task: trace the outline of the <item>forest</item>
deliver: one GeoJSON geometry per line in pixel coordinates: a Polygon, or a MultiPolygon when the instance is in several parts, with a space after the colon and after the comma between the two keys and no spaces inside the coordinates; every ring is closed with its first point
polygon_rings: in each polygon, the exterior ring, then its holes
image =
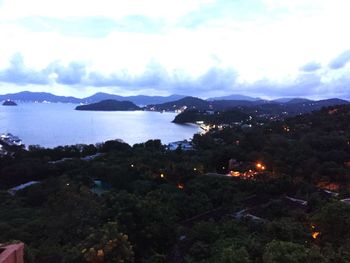
{"type": "MultiPolygon", "coordinates": [[[[48,149],[33,145],[0,159],[0,243],[24,242],[26,246],[25,262],[53,263],[79,262],[202,263],[245,263],[350,262],[350,204],[346,201],[349,197],[350,169],[350,105],[327,107],[315,112],[277,121],[268,121],[259,125],[252,119],[250,127],[232,126],[211,129],[208,133],[193,135],[194,150],[185,151],[180,148],[172,152],[158,140],[152,140],[131,146],[119,141],[109,141],[95,145],[80,145],[64,146],[48,149]],[[17,191],[7,191],[32,180],[38,183],[17,191]]],[[[226,121],[232,118],[222,118],[226,121]]]]}

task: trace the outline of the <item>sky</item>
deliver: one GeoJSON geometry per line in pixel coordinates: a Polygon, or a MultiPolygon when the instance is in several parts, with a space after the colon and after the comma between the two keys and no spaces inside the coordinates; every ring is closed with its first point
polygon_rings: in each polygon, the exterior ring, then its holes
{"type": "Polygon", "coordinates": [[[27,90],[50,92],[54,94],[84,97],[97,92],[107,92],[122,95],[159,95],[182,94],[205,98],[236,94],[265,98],[292,97],[304,97],[316,99],[336,97],[350,100],[350,34],[348,34],[350,1],[344,0],[141,0],[0,0],[0,94],[11,93],[27,90]]]}

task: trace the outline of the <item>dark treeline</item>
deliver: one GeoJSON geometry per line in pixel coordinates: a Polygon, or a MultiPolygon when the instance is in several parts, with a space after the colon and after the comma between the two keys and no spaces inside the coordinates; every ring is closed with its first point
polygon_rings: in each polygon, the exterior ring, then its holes
{"type": "Polygon", "coordinates": [[[188,262],[193,263],[220,262],[261,262],[265,263],[294,262],[350,262],[350,205],[339,200],[348,197],[350,148],[350,106],[339,106],[277,122],[268,122],[261,126],[214,129],[204,135],[195,135],[193,139],[194,151],[175,150],[170,152],[158,139],[131,146],[117,141],[111,141],[98,145],[78,145],[46,149],[32,145],[28,150],[20,149],[13,156],[0,159],[0,243],[20,240],[26,244],[26,262],[188,262]],[[7,189],[34,180],[41,182],[19,191],[14,195],[8,193],[7,189]],[[249,171],[255,175],[249,178],[225,176],[232,169],[241,173],[249,171]],[[339,195],[324,192],[321,188],[334,189],[339,195]],[[264,164],[264,170],[258,170],[256,163],[264,164]],[[308,202],[300,204],[295,199],[308,202]],[[90,159],[86,156],[96,156],[90,159]]]}

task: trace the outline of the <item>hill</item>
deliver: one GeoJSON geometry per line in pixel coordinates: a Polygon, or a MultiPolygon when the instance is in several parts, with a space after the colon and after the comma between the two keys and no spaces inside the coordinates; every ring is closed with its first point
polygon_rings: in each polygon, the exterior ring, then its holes
{"type": "Polygon", "coordinates": [[[147,106],[146,108],[150,110],[161,111],[174,111],[179,110],[183,108],[191,109],[204,110],[209,110],[210,108],[210,102],[194,97],[186,97],[175,101],[159,104],[152,104],[147,106]]]}
{"type": "Polygon", "coordinates": [[[5,100],[7,101],[4,101],[2,105],[5,106],[17,106],[17,104],[13,101],[9,100],[5,100]]]}
{"type": "MultiPolygon", "coordinates": [[[[256,121],[254,117],[238,111],[216,113],[203,111],[210,118],[219,114],[222,122],[250,119],[242,124],[202,126],[206,133],[195,134],[191,142],[192,151],[181,150],[181,141],[177,150],[168,149],[158,140],[151,140],[131,146],[117,140],[97,144],[64,146],[48,149],[35,145],[19,149],[10,156],[1,158],[0,181],[0,240],[3,244],[18,242],[25,242],[25,262],[189,262],[193,263],[214,262],[291,262],[335,262],[342,263],[349,262],[350,196],[350,105],[341,105],[279,121],[268,119],[263,123],[256,121]]],[[[285,107],[275,103],[264,103],[260,107],[285,107]]],[[[333,100],[320,103],[339,103],[333,100]]],[[[193,115],[199,110],[188,110],[193,115]]]]}
{"type": "Polygon", "coordinates": [[[130,101],[137,105],[159,104],[177,100],[182,98],[184,97],[183,95],[179,95],[161,96],[148,96],[144,95],[130,96],[125,96],[127,97],[117,95],[99,92],[91,96],[87,97],[81,100],[85,103],[92,103],[104,100],[113,99],[111,100],[126,101],[130,101]]]}
{"type": "Polygon", "coordinates": [[[262,99],[260,98],[256,98],[248,96],[237,94],[233,94],[231,95],[219,97],[210,98],[206,99],[209,101],[224,100],[231,100],[248,101],[257,101],[262,99]]]}
{"type": "Polygon", "coordinates": [[[197,121],[201,121],[205,123],[216,124],[228,123],[243,122],[249,119],[249,115],[237,109],[224,111],[219,114],[209,114],[205,112],[201,112],[197,110],[193,109],[191,109],[183,112],[177,115],[173,121],[173,122],[178,124],[191,123],[196,123],[197,121]]]}
{"type": "Polygon", "coordinates": [[[89,111],[131,111],[140,110],[140,108],[133,103],[129,101],[124,101],[108,100],[104,100],[97,103],[94,103],[86,105],[82,105],[78,106],[75,108],[76,110],[89,111]]]}
{"type": "Polygon", "coordinates": [[[57,96],[50,93],[44,92],[34,92],[24,91],[22,92],[10,94],[0,95],[0,100],[10,100],[14,101],[31,102],[45,102],[43,101],[52,102],[73,103],[79,103],[82,101],[79,99],[74,97],[68,96],[70,97],[62,96],[57,96]]]}
{"type": "Polygon", "coordinates": [[[95,103],[100,101],[109,99],[121,101],[130,101],[137,105],[159,104],[177,100],[182,98],[186,96],[181,95],[159,96],[149,96],[145,95],[131,96],[122,96],[100,92],[88,97],[84,98],[78,98],[70,96],[58,96],[50,93],[44,92],[35,92],[23,91],[23,92],[0,95],[0,100],[7,100],[27,102],[51,102],[58,103],[56,102],[65,103],[72,103],[76,104],[83,103],[95,103]]]}

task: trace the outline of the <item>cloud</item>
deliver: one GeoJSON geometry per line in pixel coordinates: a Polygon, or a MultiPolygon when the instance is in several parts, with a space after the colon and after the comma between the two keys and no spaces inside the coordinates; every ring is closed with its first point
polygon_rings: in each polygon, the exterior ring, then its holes
{"type": "Polygon", "coordinates": [[[28,1],[16,0],[5,0],[1,11],[0,9],[0,17],[7,19],[17,19],[25,17],[46,16],[63,19],[70,17],[83,17],[100,16],[117,19],[130,15],[144,15],[150,17],[163,18],[171,20],[195,10],[207,2],[212,0],[181,0],[175,1],[153,0],[146,1],[134,0],[125,1],[105,0],[98,1],[94,0],[84,1],[86,0],[77,0],[73,1],[67,0],[32,0],[28,1]]]}
{"type": "Polygon", "coordinates": [[[24,65],[23,58],[21,54],[17,53],[18,54],[13,55],[10,61],[10,66],[5,69],[0,71],[0,81],[10,83],[21,85],[28,85],[32,84],[41,85],[46,85],[53,81],[59,84],[68,85],[74,85],[81,84],[86,74],[86,67],[83,63],[73,62],[66,66],[62,65],[58,62],[51,63],[46,67],[44,69],[38,70],[31,69],[24,65]]]}
{"type": "Polygon", "coordinates": [[[346,50],[337,57],[332,60],[329,64],[329,67],[332,69],[339,69],[345,66],[350,60],[350,50],[346,50]]]}
{"type": "Polygon", "coordinates": [[[56,75],[56,82],[60,84],[67,85],[77,85],[81,84],[83,80],[86,75],[86,67],[84,64],[76,62],[69,63],[69,65],[67,66],[63,66],[58,63],[59,62],[55,62],[51,64],[50,64],[44,72],[57,74],[56,75]]]}
{"type": "Polygon", "coordinates": [[[300,68],[301,71],[308,72],[313,72],[319,70],[321,68],[321,64],[317,62],[310,62],[306,64],[301,67],[300,68]]]}
{"type": "Polygon", "coordinates": [[[9,66],[0,72],[0,82],[6,83],[10,85],[25,86],[29,89],[40,86],[44,88],[50,84],[56,84],[71,90],[71,94],[75,94],[79,91],[83,92],[87,90],[95,92],[108,89],[112,93],[117,92],[121,95],[128,93],[140,94],[141,90],[145,94],[180,94],[204,97],[209,97],[219,94],[226,95],[235,93],[246,95],[258,96],[266,98],[287,97],[298,97],[321,98],[333,97],[350,98],[350,92],[348,88],[350,84],[350,75],[346,67],[335,75],[333,70],[321,71],[316,70],[318,63],[310,63],[303,67],[305,72],[300,73],[296,76],[278,81],[265,78],[254,82],[243,82],[238,78],[239,74],[235,69],[214,66],[195,76],[190,74],[186,71],[178,69],[174,70],[168,70],[156,61],[150,62],[143,71],[137,74],[132,74],[126,69],[107,74],[91,69],[87,64],[80,62],[72,62],[64,65],[58,61],[50,63],[41,70],[35,70],[27,67],[24,63],[21,55],[17,54],[12,57],[9,66]]]}
{"type": "Polygon", "coordinates": [[[138,75],[132,76],[126,70],[106,76],[96,72],[91,72],[85,82],[85,84],[97,87],[123,87],[129,90],[135,90],[147,88],[159,91],[165,91],[169,93],[181,93],[191,95],[197,95],[201,93],[211,92],[212,90],[228,91],[232,88],[237,78],[236,70],[213,67],[198,76],[194,77],[181,70],[177,70],[169,72],[162,66],[159,64],[154,62],[149,64],[144,72],[138,75]]]}
{"type": "Polygon", "coordinates": [[[165,25],[164,19],[153,19],[145,16],[137,15],[132,16],[128,16],[118,19],[114,19],[102,16],[84,17],[71,17],[62,19],[41,16],[31,17],[26,17],[19,20],[18,23],[21,27],[25,28],[33,32],[56,32],[64,36],[72,36],[76,37],[79,36],[83,37],[102,38],[107,36],[114,31],[123,32],[133,32],[152,33],[160,31],[165,25]]]}
{"type": "MultiPolygon", "coordinates": [[[[323,85],[321,78],[318,74],[301,74],[296,77],[289,80],[279,81],[273,81],[268,79],[264,79],[251,83],[236,84],[234,87],[234,90],[239,93],[263,97],[269,97],[273,98],[280,97],[311,97],[320,95],[320,89],[323,85]]],[[[321,93],[323,95],[327,95],[321,93]]]]}
{"type": "Polygon", "coordinates": [[[28,85],[32,84],[41,85],[46,85],[52,82],[63,85],[81,87],[94,87],[98,88],[105,87],[110,87],[123,88],[129,91],[134,90],[151,89],[173,93],[179,92],[196,95],[199,92],[211,91],[216,89],[221,90],[229,90],[236,80],[237,74],[233,69],[226,69],[215,67],[211,67],[205,72],[195,77],[191,76],[183,70],[176,70],[169,72],[160,64],[154,61],[150,62],[141,74],[132,75],[125,69],[106,75],[97,71],[89,71],[86,64],[79,62],[72,62],[65,66],[57,61],[51,63],[42,70],[34,70],[30,69],[24,65],[22,54],[17,54],[12,57],[10,66],[0,72],[0,81],[20,85],[28,85]]]}
{"type": "Polygon", "coordinates": [[[28,68],[24,65],[23,61],[23,57],[19,54],[15,54],[10,61],[10,65],[7,69],[0,71],[0,81],[22,85],[32,84],[45,85],[49,83],[49,72],[46,70],[40,71],[36,71],[28,68]]]}

